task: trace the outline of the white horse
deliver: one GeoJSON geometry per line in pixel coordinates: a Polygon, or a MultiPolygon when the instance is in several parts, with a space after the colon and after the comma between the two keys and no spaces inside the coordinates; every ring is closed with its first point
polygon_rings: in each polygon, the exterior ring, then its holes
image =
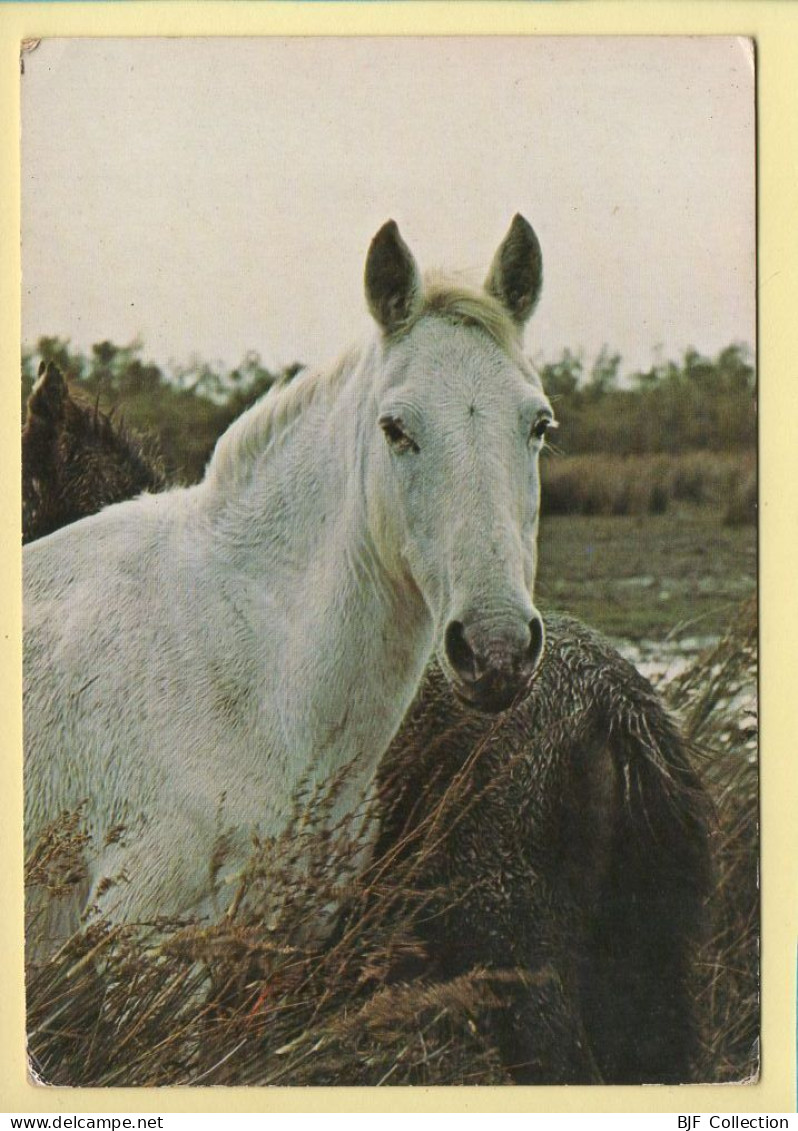
{"type": "Polygon", "coordinates": [[[234,876],[250,854],[252,833],[266,839],[286,831],[299,783],[328,783],[348,763],[352,767],[329,818],[335,822],[356,809],[412,699],[433,649],[459,697],[490,712],[506,708],[541,656],[544,627],[532,602],[539,506],[538,457],[553,411],[521,350],[522,327],[540,295],[540,246],[529,224],[518,215],[498,250],[482,292],[423,280],[392,220],[373,239],[365,267],[366,295],[380,333],[326,373],[308,374],[272,391],[222,435],[200,485],[126,501],[25,547],[24,642],[27,836],[30,844],[59,813],[82,804],[98,856],[90,868],[88,900],[117,921],[134,923],[157,915],[210,914],[221,875],[234,876]],[[128,880],[110,888],[103,878],[121,874],[128,880]]]}

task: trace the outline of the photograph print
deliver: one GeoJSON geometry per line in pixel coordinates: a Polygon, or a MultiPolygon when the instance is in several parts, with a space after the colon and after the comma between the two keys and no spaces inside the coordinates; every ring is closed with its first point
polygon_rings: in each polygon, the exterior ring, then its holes
{"type": "Polygon", "coordinates": [[[516,37],[482,38],[67,38],[24,42],[22,60],[22,484],[27,1038],[30,1079],[60,1087],[754,1083],[759,1075],[755,95],[753,42],[735,37],[516,37]]]}

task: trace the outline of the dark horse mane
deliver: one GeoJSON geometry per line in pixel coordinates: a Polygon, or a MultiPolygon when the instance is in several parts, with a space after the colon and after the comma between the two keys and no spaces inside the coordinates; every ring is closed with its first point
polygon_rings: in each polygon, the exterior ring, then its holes
{"type": "MultiPolygon", "coordinates": [[[[693,969],[710,882],[709,843],[711,808],[691,752],[651,686],[602,636],[572,618],[549,614],[545,657],[515,706],[498,717],[484,717],[456,703],[440,670],[433,664],[379,772],[380,832],[372,871],[388,883],[397,869],[424,894],[424,911],[416,925],[424,956],[406,960],[393,977],[452,978],[476,968],[495,973],[497,1009],[491,1012],[488,1035],[515,1081],[530,1083],[683,1083],[697,1078],[701,1047],[693,969]]],[[[115,502],[168,485],[162,469],[143,444],[108,416],[74,399],[57,367],[43,367],[29,402],[23,440],[23,540],[30,541],[115,502]]]]}

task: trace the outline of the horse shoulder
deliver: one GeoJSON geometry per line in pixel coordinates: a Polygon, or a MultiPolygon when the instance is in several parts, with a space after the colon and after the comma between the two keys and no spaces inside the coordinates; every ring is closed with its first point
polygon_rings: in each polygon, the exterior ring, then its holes
{"type": "MultiPolygon", "coordinates": [[[[145,714],[144,683],[148,668],[150,639],[161,618],[149,605],[150,593],[158,594],[150,579],[157,574],[153,517],[137,502],[110,508],[25,547],[23,565],[25,596],[24,658],[25,733],[32,773],[65,779],[67,769],[73,765],[92,766],[92,747],[106,748],[105,763],[113,765],[112,751],[129,743],[131,716],[145,714]],[[142,616],[142,594],[147,591],[148,615],[142,616]],[[123,699],[115,692],[123,679],[127,689],[123,699]]],[[[104,789],[108,775],[102,771],[93,788],[104,789]]],[[[101,772],[100,762],[92,768],[101,772]]]]}

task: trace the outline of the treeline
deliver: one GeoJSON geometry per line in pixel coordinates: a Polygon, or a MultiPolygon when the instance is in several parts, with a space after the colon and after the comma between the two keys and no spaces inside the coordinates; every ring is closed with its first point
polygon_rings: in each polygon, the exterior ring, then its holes
{"type": "Polygon", "coordinates": [[[71,349],[69,342],[56,337],[39,338],[34,352],[22,352],[22,394],[23,412],[41,361],[56,363],[73,386],[83,392],[85,398],[134,429],[156,438],[168,473],[186,483],[199,481],[217,439],[235,418],[269,389],[277,379],[294,375],[302,367],[297,364],[277,373],[266,369],[255,351],[247,354],[236,368],[226,371],[201,361],[169,373],[142,358],[143,346],[137,341],[122,347],[106,340],[92,346],[89,356],[71,349]]]}
{"type": "MultiPolygon", "coordinates": [[[[648,370],[621,378],[621,356],[604,349],[589,369],[580,356],[566,350],[558,360],[537,365],[543,383],[554,404],[560,427],[554,439],[555,448],[566,456],[601,453],[610,456],[677,455],[691,452],[740,453],[753,451],[756,441],[755,370],[748,348],[733,343],[711,359],[689,349],[679,361],[661,361],[648,370]]],[[[107,411],[111,408],[128,426],[157,435],[168,470],[188,482],[199,479],[219,434],[278,379],[295,374],[302,368],[296,363],[283,372],[270,372],[255,352],[248,353],[237,367],[227,371],[199,361],[169,374],[144,358],[140,341],[122,346],[106,341],[93,345],[88,356],[72,349],[68,340],[45,336],[21,358],[23,407],[34,382],[39,361],[55,361],[73,384],[107,411]]]]}
{"type": "Polygon", "coordinates": [[[555,444],[567,455],[594,453],[636,455],[700,451],[733,452],[756,447],[755,370],[748,348],[734,343],[710,359],[690,348],[678,362],[664,361],[620,381],[621,356],[604,348],[588,371],[580,356],[566,350],[558,361],[537,366],[545,388],[553,403],[560,426],[555,444]]]}

